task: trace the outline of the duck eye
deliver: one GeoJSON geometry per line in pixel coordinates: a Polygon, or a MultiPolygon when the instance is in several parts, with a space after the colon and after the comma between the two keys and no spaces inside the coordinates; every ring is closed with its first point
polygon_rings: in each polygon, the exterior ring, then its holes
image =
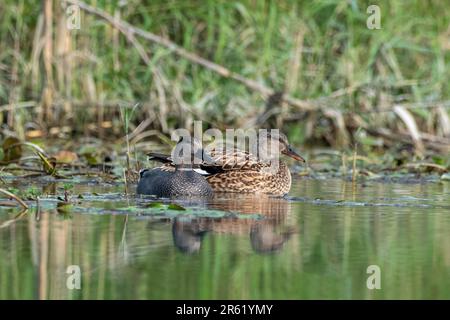
{"type": "Polygon", "coordinates": [[[145,173],[146,172],[150,170],[148,169],[142,169],[139,171],[139,175],[141,179],[145,173]]]}

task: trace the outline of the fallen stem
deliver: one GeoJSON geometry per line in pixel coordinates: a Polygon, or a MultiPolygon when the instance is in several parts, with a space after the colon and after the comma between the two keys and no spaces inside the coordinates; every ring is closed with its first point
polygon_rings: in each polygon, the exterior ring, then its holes
{"type": "Polygon", "coordinates": [[[27,210],[27,208],[24,208],[17,216],[12,219],[6,221],[1,224],[0,225],[0,229],[3,228],[5,228],[9,226],[21,218],[26,214],[27,210]]]}
{"type": "Polygon", "coordinates": [[[4,189],[0,188],[0,193],[2,193],[15,200],[20,204],[23,208],[28,209],[28,205],[21,199],[17,196],[10,192],[4,189]]]}

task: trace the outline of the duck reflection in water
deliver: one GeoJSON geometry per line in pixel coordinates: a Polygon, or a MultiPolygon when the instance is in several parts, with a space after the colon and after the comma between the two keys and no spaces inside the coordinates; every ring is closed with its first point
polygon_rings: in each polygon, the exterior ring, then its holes
{"type": "Polygon", "coordinates": [[[222,197],[218,197],[207,206],[212,209],[218,209],[243,215],[248,214],[260,214],[262,218],[249,217],[247,218],[228,217],[220,218],[207,218],[207,217],[187,219],[186,217],[173,219],[172,232],[174,244],[181,252],[188,254],[193,254],[200,251],[202,242],[206,233],[218,234],[239,235],[246,234],[249,236],[251,248],[256,252],[262,254],[267,254],[276,253],[280,251],[295,232],[295,228],[286,224],[290,214],[291,204],[287,200],[279,198],[245,196],[245,197],[227,194],[222,197]]]}
{"type": "Polygon", "coordinates": [[[197,224],[190,221],[183,221],[183,219],[175,218],[172,225],[172,232],[174,244],[181,252],[189,254],[197,253],[200,249],[202,240],[207,231],[205,230],[201,230],[197,224]]]}
{"type": "Polygon", "coordinates": [[[287,231],[277,232],[276,228],[272,225],[262,224],[256,224],[252,226],[250,233],[250,237],[251,245],[254,251],[260,253],[273,253],[279,251],[285,244],[289,240],[291,236],[295,232],[293,228],[289,228],[287,231]]]}

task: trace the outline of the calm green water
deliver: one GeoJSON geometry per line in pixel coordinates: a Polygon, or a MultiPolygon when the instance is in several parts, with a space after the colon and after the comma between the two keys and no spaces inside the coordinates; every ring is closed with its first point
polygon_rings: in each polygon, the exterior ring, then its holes
{"type": "MultiPolygon", "coordinates": [[[[84,194],[70,214],[59,214],[55,208],[56,196],[42,198],[39,211],[35,206],[20,216],[18,208],[0,207],[0,299],[278,299],[450,299],[450,184],[435,183],[419,184],[394,184],[372,183],[353,190],[351,184],[340,180],[296,180],[288,200],[236,195],[220,195],[207,203],[179,202],[190,210],[180,211],[144,208],[149,201],[120,195],[121,186],[101,186],[94,184],[76,186],[75,194],[84,194]],[[69,290],[66,285],[69,276],[66,272],[68,265],[78,265],[81,271],[81,289],[69,290]],[[381,272],[381,289],[368,290],[367,283],[369,265],[378,265],[381,272]]],[[[58,193],[59,186],[50,185],[44,187],[58,193]]]]}

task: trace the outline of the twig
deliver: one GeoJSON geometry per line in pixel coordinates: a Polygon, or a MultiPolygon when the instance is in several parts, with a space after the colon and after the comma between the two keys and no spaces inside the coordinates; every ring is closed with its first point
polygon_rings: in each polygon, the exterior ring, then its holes
{"type": "Polygon", "coordinates": [[[25,209],[28,209],[28,205],[21,199],[17,196],[10,192],[4,189],[0,188],[0,193],[2,193],[15,200],[25,209]]]}
{"type": "MultiPolygon", "coordinates": [[[[413,144],[411,137],[407,134],[401,133],[395,133],[389,129],[383,128],[379,128],[377,129],[373,128],[369,128],[365,128],[369,134],[382,137],[384,139],[392,141],[400,141],[404,143],[413,144]]],[[[437,142],[430,139],[429,140],[423,139],[423,143],[427,146],[428,149],[432,149],[437,151],[441,153],[446,153],[450,152],[450,143],[442,141],[437,142]]]]}
{"type": "Polygon", "coordinates": [[[406,168],[410,168],[417,169],[421,167],[423,167],[427,168],[431,170],[434,170],[445,173],[449,170],[445,167],[444,166],[433,163],[408,163],[402,166],[402,167],[406,168]]]}
{"type": "Polygon", "coordinates": [[[355,143],[354,148],[353,156],[352,169],[352,183],[355,184],[357,175],[356,163],[357,157],[357,143],[355,143]]]}
{"type": "Polygon", "coordinates": [[[5,228],[9,226],[15,222],[19,219],[23,217],[27,211],[27,208],[24,208],[17,216],[12,219],[6,221],[1,224],[0,225],[0,229],[3,228],[5,228]]]}
{"type": "Polygon", "coordinates": [[[5,151],[18,146],[25,146],[29,147],[35,151],[39,152],[48,157],[45,151],[39,146],[33,143],[24,141],[26,142],[20,142],[12,144],[3,149],[5,150],[5,151]]]}
{"type": "Polygon", "coordinates": [[[38,173],[47,173],[43,170],[37,169],[25,167],[19,166],[15,166],[17,167],[6,167],[2,170],[9,171],[26,171],[38,173]]]}
{"type": "Polygon", "coordinates": [[[7,104],[0,106],[0,112],[6,111],[10,111],[14,109],[25,108],[29,108],[37,106],[35,101],[22,101],[24,102],[20,102],[11,104],[7,104]]]}
{"type": "Polygon", "coordinates": [[[36,209],[35,220],[38,221],[40,220],[41,214],[41,212],[40,199],[38,195],[36,198],[36,209]]]}
{"type": "Polygon", "coordinates": [[[127,172],[125,168],[123,170],[123,175],[125,183],[125,193],[128,197],[128,185],[127,176],[126,172],[127,172]]]}

